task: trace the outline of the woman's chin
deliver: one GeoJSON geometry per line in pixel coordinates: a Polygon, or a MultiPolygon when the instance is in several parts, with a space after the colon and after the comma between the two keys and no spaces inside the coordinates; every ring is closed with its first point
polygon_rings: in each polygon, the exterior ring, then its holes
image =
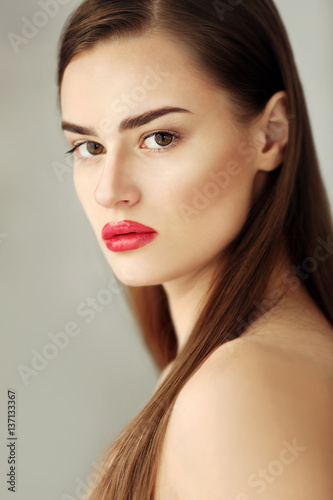
{"type": "Polygon", "coordinates": [[[146,272],[142,270],[136,270],[132,268],[124,266],[117,270],[116,266],[113,267],[111,266],[112,270],[116,276],[119,281],[123,284],[127,286],[139,287],[144,286],[151,286],[161,284],[161,282],[157,278],[155,274],[155,277],[151,270],[146,272]]]}

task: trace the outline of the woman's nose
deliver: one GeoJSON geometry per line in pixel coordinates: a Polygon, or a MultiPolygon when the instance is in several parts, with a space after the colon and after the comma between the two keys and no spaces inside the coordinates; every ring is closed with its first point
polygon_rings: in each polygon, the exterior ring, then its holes
{"type": "Polygon", "coordinates": [[[97,203],[107,208],[111,208],[117,204],[124,203],[128,206],[136,205],[140,198],[140,194],[139,187],[136,185],[132,171],[132,166],[129,162],[129,158],[124,155],[108,153],[107,152],[101,174],[98,180],[94,195],[97,203]]]}

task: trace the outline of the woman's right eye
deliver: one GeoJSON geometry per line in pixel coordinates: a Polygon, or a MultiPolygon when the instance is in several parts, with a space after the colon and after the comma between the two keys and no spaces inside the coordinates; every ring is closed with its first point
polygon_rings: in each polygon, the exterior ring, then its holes
{"type": "Polygon", "coordinates": [[[105,152],[105,151],[104,147],[100,144],[93,141],[85,141],[85,142],[75,145],[74,148],[67,152],[66,154],[73,154],[77,149],[80,154],[80,157],[85,158],[90,158],[93,156],[97,156],[105,152]]]}

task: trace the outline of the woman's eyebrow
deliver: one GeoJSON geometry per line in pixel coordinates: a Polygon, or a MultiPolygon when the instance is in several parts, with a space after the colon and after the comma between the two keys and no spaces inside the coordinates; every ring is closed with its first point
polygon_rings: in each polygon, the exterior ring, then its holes
{"type": "Polygon", "coordinates": [[[146,124],[158,118],[167,114],[174,113],[191,113],[191,111],[182,108],[174,107],[164,107],[154,110],[148,111],[138,116],[132,117],[125,119],[120,123],[119,128],[119,132],[123,132],[123,131],[136,128],[146,124]]]}
{"type": "MultiPolygon", "coordinates": [[[[172,113],[193,113],[190,111],[182,108],[174,107],[163,107],[155,110],[151,110],[144,113],[140,115],[124,119],[120,124],[118,130],[120,133],[131,129],[137,128],[146,124],[162,116],[172,113]]],[[[70,132],[77,133],[83,135],[99,135],[94,129],[90,128],[84,127],[63,121],[62,124],[62,129],[70,132]]]]}

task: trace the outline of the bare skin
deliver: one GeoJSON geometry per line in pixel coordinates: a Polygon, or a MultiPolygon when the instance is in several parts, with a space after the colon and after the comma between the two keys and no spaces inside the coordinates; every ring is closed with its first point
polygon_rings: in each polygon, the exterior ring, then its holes
{"type": "MultiPolygon", "coordinates": [[[[245,341],[258,342],[285,350],[293,349],[297,353],[304,356],[304,361],[308,360],[318,361],[318,365],[324,368],[326,367],[328,371],[333,371],[333,360],[330,348],[333,344],[333,330],[325,317],[313,301],[306,290],[302,286],[302,290],[298,292],[294,299],[285,298],[281,304],[275,307],[274,311],[266,314],[263,324],[255,322],[236,340],[221,346],[222,351],[227,350],[231,352],[240,347],[245,341]]],[[[170,372],[174,364],[174,360],[163,369],[160,375],[155,391],[162,383],[170,372]]]]}
{"type": "MultiPolygon", "coordinates": [[[[330,345],[333,340],[333,329],[322,312],[314,302],[301,279],[294,275],[293,281],[286,285],[281,278],[282,274],[290,272],[292,265],[286,256],[286,252],[282,250],[280,256],[270,280],[266,293],[268,299],[278,295],[277,291],[283,295],[281,301],[257,320],[253,321],[236,341],[238,346],[248,339],[252,341],[259,341],[283,348],[285,341],[289,349],[291,345],[297,350],[310,358],[314,356],[313,348],[318,344],[330,345]]],[[[155,392],[173,367],[174,360],[161,372],[155,392]]],[[[234,343],[228,343],[223,347],[233,352],[235,348],[234,343]]],[[[329,370],[333,363],[328,351],[329,370]]],[[[191,321],[188,326],[188,333],[195,322],[191,321]]]]}
{"type": "MultiPolygon", "coordinates": [[[[185,385],[178,396],[168,425],[156,481],[155,500],[199,500],[191,490],[189,483],[179,461],[179,448],[188,449],[187,429],[191,424],[192,415],[200,406],[203,391],[216,391],[217,400],[226,407],[232,407],[233,401],[232,389],[224,395],[220,388],[221,380],[237,375],[245,392],[249,379],[254,383],[251,387],[256,404],[252,411],[264,414],[268,397],[255,399],[256,392],[260,390],[262,380],[267,381],[268,393],[281,394],[273,410],[278,422],[283,421],[280,431],[286,436],[298,437],[298,443],[306,443],[310,454],[317,449],[322,460],[327,457],[325,463],[330,464],[333,456],[333,437],[331,427],[333,415],[333,329],[304,288],[300,286],[296,291],[287,293],[279,304],[247,329],[240,338],[220,346],[211,354],[185,385]],[[263,367],[259,373],[255,372],[257,366],[263,367]]],[[[328,468],[320,465],[320,461],[310,457],[312,475],[318,479],[312,492],[308,487],[309,497],[302,495],[303,499],[318,498],[328,500],[332,497],[333,485],[328,468]],[[317,486],[319,481],[322,489],[317,486]]],[[[274,500],[281,498],[268,488],[267,495],[257,494],[245,481],[257,470],[249,457],[250,468],[240,472],[235,494],[228,492],[227,499],[238,500],[237,492],[244,492],[244,500],[261,498],[274,500]]],[[[277,487],[290,489],[291,498],[296,498],[298,488],[293,486],[294,477],[288,478],[289,469],[278,478],[277,487]]],[[[256,437],[256,444],[260,450],[267,439],[264,432],[256,437]]],[[[163,370],[157,387],[161,384],[172,368],[173,362],[163,370]]],[[[253,428],[242,424],[245,436],[253,434],[253,428]]],[[[207,456],[202,455],[201,460],[200,467],[204,467],[207,456]]],[[[232,462],[232,446],[228,451],[228,458],[232,462]]],[[[298,473],[303,477],[306,467],[298,473]]],[[[283,499],[290,499],[284,494],[283,499]]]]}

